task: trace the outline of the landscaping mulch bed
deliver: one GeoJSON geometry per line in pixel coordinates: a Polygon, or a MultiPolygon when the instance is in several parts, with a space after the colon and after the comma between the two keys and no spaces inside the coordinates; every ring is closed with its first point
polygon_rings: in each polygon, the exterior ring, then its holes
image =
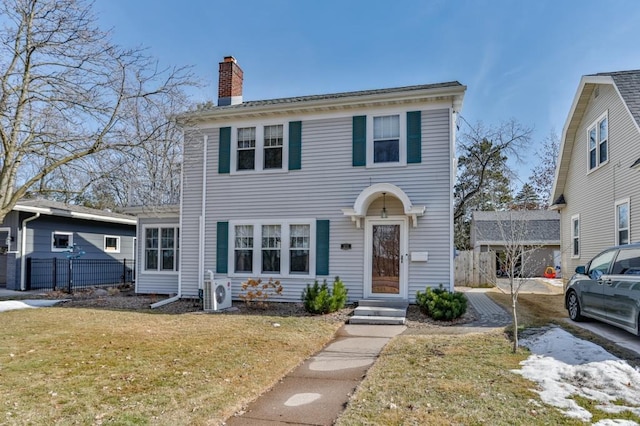
{"type": "MultiPolygon", "coordinates": [[[[250,305],[236,301],[231,309],[221,312],[209,313],[203,311],[201,302],[196,299],[184,299],[164,305],[155,309],[150,309],[150,304],[163,300],[166,296],[148,295],[137,295],[130,289],[121,290],[115,289],[88,289],[71,294],[56,292],[51,292],[46,295],[50,298],[68,299],[69,300],[56,306],[63,308],[89,308],[123,310],[170,314],[254,315],[292,317],[290,316],[307,317],[314,317],[324,321],[347,322],[356,306],[352,304],[334,313],[322,315],[312,315],[305,311],[302,303],[287,303],[271,302],[263,306],[255,304],[250,305]]],[[[476,316],[470,306],[465,315],[453,321],[436,321],[423,314],[416,305],[410,305],[407,311],[406,324],[408,328],[435,328],[462,325],[475,321],[476,316]]]]}

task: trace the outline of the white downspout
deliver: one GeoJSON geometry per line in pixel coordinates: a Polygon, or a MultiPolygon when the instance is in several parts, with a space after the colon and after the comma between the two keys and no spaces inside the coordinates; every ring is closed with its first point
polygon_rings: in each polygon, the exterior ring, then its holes
{"type": "Polygon", "coordinates": [[[206,225],[205,223],[206,211],[207,189],[207,174],[208,152],[208,135],[204,134],[203,160],[202,181],[202,193],[201,212],[199,220],[199,251],[198,284],[198,290],[203,289],[204,269],[206,225]]]}
{"type": "Polygon", "coordinates": [[[26,290],[26,254],[26,233],[27,229],[26,225],[27,223],[40,217],[40,213],[35,213],[35,215],[25,219],[22,222],[21,248],[20,258],[21,260],[20,288],[22,292],[26,290]]]}

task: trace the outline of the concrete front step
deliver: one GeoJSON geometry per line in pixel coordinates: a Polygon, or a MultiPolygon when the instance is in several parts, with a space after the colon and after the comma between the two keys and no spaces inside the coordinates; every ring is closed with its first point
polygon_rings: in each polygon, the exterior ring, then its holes
{"type": "Polygon", "coordinates": [[[405,301],[401,301],[370,299],[359,301],[353,315],[349,320],[350,324],[394,325],[405,325],[406,311],[409,303],[405,301]]]}
{"type": "Polygon", "coordinates": [[[405,317],[377,316],[363,316],[355,315],[349,318],[349,324],[357,324],[380,325],[405,325],[405,317]]]}
{"type": "Polygon", "coordinates": [[[354,310],[354,315],[359,316],[377,316],[400,317],[406,317],[406,308],[383,307],[359,306],[354,310]]]}

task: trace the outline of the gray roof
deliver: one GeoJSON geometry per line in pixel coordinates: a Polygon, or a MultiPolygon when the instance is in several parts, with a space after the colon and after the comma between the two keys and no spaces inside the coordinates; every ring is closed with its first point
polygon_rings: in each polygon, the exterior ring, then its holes
{"type": "Polygon", "coordinates": [[[457,87],[464,87],[457,81],[432,84],[407,86],[401,87],[371,90],[344,92],[330,94],[314,95],[291,97],[266,100],[246,101],[235,105],[221,106],[207,105],[200,108],[199,111],[241,109],[259,106],[289,104],[320,100],[337,100],[343,98],[374,95],[390,94],[398,92],[407,92],[442,88],[457,87]]]}
{"type": "Polygon", "coordinates": [[[619,92],[636,122],[640,127],[640,70],[630,70],[626,71],[609,72],[594,74],[598,76],[611,76],[619,92]]]}
{"type": "Polygon", "coordinates": [[[73,217],[81,219],[96,220],[107,222],[134,224],[136,223],[136,218],[130,215],[117,213],[105,210],[101,210],[75,205],[43,199],[23,199],[18,202],[14,208],[16,211],[39,212],[50,215],[68,217],[73,217]]]}
{"type": "Polygon", "coordinates": [[[476,244],[490,242],[495,243],[511,239],[512,232],[522,234],[512,238],[517,241],[541,244],[559,244],[560,238],[560,216],[557,211],[541,210],[530,211],[522,210],[521,211],[473,212],[472,231],[476,244]]]}

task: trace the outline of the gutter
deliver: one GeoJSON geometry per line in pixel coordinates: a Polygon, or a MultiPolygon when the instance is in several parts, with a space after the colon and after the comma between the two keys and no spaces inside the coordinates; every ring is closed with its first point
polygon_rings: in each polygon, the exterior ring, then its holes
{"type": "Polygon", "coordinates": [[[27,228],[26,224],[31,221],[40,218],[40,212],[36,212],[35,215],[25,219],[22,222],[21,248],[20,257],[21,264],[20,285],[20,290],[25,292],[26,288],[26,255],[25,257],[26,249],[26,234],[27,228]]]}

